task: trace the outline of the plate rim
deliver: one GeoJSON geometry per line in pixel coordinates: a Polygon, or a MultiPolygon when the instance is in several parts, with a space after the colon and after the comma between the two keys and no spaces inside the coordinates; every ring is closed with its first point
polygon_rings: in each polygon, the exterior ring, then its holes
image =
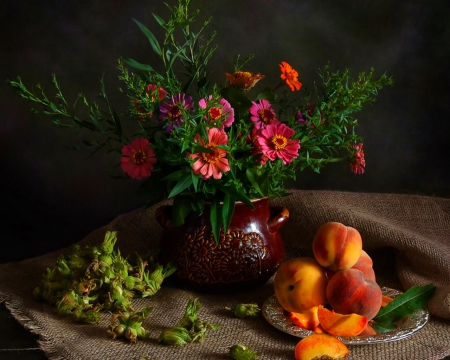
{"type": "MultiPolygon", "coordinates": [[[[412,326],[405,328],[400,327],[400,329],[376,335],[355,336],[351,337],[341,336],[334,336],[347,345],[362,345],[398,341],[409,337],[424,327],[429,320],[429,313],[427,309],[422,309],[413,313],[408,319],[410,323],[413,322],[412,326]]],[[[262,312],[263,316],[267,322],[279,330],[296,337],[303,338],[316,332],[309,330],[303,329],[293,324],[290,319],[286,316],[284,310],[278,302],[275,293],[265,300],[262,306],[262,312]],[[275,311],[276,318],[270,314],[275,311]]],[[[381,287],[383,295],[394,298],[404,292],[387,287],[381,287]]]]}

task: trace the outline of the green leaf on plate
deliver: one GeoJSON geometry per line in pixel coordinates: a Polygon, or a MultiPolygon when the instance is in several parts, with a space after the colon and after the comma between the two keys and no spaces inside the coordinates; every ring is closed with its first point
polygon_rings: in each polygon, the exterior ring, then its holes
{"type": "Polygon", "coordinates": [[[375,322],[371,323],[372,328],[379,334],[380,333],[384,333],[395,330],[399,327],[395,324],[391,323],[383,323],[379,324],[375,322]]]}
{"type": "Polygon", "coordinates": [[[422,286],[414,286],[402,294],[396,297],[386,306],[380,309],[380,310],[373,320],[379,324],[386,324],[393,323],[399,320],[403,317],[408,316],[417,311],[423,309],[434,294],[436,290],[434,283],[422,286]]]}

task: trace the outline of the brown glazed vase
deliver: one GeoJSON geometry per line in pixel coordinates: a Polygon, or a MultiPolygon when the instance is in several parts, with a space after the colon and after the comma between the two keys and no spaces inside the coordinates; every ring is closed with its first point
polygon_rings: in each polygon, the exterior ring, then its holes
{"type": "Polygon", "coordinates": [[[160,245],[164,261],[172,261],[178,268],[177,272],[178,278],[182,285],[187,285],[192,289],[210,292],[218,292],[234,290],[240,290],[264,284],[275,272],[284,259],[285,252],[279,229],[284,225],[289,216],[289,211],[283,207],[269,207],[269,198],[263,198],[252,201],[254,209],[240,202],[236,204],[234,213],[229,228],[225,234],[221,232],[218,245],[214,240],[209,219],[210,213],[208,204],[206,204],[203,214],[199,217],[188,219],[183,226],[175,227],[171,226],[171,205],[165,205],[158,208],[156,212],[156,219],[164,230],[160,245]]]}

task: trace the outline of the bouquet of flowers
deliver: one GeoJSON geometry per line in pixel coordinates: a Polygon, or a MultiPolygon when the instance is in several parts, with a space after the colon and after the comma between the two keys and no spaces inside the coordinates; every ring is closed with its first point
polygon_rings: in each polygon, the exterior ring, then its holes
{"type": "Polygon", "coordinates": [[[166,21],[153,13],[156,24],[164,28],[165,36],[158,40],[150,29],[135,20],[163,65],[164,72],[158,72],[151,66],[126,57],[118,60],[119,78],[126,86],[121,90],[129,99],[129,109],[119,114],[109,103],[102,77],[100,97],[106,102],[103,109],[95,102],[90,102],[80,93],[76,103],[87,107],[89,114],[85,118],[78,115],[76,106],[69,107],[54,74],[53,81],[56,88],[56,102],[51,101],[40,86],[29,90],[19,78],[9,82],[23,98],[40,105],[55,125],[77,129],[84,128],[100,133],[98,139],[83,142],[90,147],[116,152],[125,176],[142,181],[142,187],[153,202],[168,198],[173,198],[173,221],[175,226],[183,224],[189,213],[202,214],[206,202],[211,203],[211,224],[216,242],[222,228],[226,231],[232,216],[235,202],[240,201],[252,207],[251,199],[265,197],[278,197],[288,195],[283,184],[288,179],[295,179],[296,173],[308,168],[318,172],[326,163],[345,161],[355,174],[363,174],[365,164],[362,138],[353,131],[358,124],[353,115],[367,103],[373,103],[379,89],[392,83],[392,79],[384,74],[374,80],[374,69],[351,80],[348,70],[334,72],[329,64],[318,70],[320,82],[309,88],[300,82],[298,73],[288,62],[280,60],[280,77],[273,87],[264,86],[261,91],[255,90],[267,81],[263,74],[247,71],[252,55],[242,59],[237,55],[233,69],[223,75],[223,84],[210,83],[208,63],[216,49],[214,44],[215,32],[206,38],[203,34],[211,19],[207,20],[195,30],[194,26],[198,11],[190,11],[191,0],[179,0],[175,6],[167,5],[171,15],[166,21]]]}

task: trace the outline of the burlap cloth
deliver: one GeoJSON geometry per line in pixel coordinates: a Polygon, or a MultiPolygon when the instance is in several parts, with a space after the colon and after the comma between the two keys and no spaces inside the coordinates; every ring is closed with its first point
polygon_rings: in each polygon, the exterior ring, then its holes
{"type": "MultiPolygon", "coordinates": [[[[227,359],[228,348],[237,343],[243,343],[263,353],[258,359],[293,359],[293,350],[299,339],[274,328],[263,317],[242,319],[236,318],[223,308],[239,303],[257,302],[261,307],[265,299],[273,294],[273,285],[271,281],[262,287],[251,291],[227,295],[214,295],[195,292],[167,284],[152,298],[135,300],[135,309],[153,305],[154,309],[143,324],[152,333],[151,340],[140,341],[135,345],[109,338],[106,332],[110,319],[110,314],[105,314],[97,325],[75,324],[68,319],[59,317],[51,306],[33,301],[31,294],[47,267],[53,267],[57,257],[67,249],[36,258],[0,266],[0,298],[24,327],[40,336],[39,345],[50,359],[140,359],[146,355],[151,359],[227,359]],[[200,312],[200,319],[222,325],[219,330],[210,332],[203,343],[194,343],[181,347],[159,345],[156,339],[162,329],[174,325],[181,317],[189,298],[198,297],[203,306],[200,312]]],[[[430,321],[420,330],[408,338],[399,341],[349,347],[351,353],[347,359],[441,359],[450,354],[450,199],[411,195],[354,193],[326,191],[294,191],[290,197],[272,200],[273,205],[285,205],[290,211],[290,219],[282,230],[287,257],[311,256],[311,242],[318,227],[328,221],[338,221],[359,230],[363,239],[363,248],[373,257],[378,284],[404,290],[413,285],[435,284],[438,290],[429,305],[430,321]]],[[[106,230],[118,230],[118,246],[123,254],[136,251],[142,253],[158,244],[161,228],[153,218],[156,206],[122,215],[106,226],[94,231],[80,242],[87,244],[102,242],[106,230]]]]}

